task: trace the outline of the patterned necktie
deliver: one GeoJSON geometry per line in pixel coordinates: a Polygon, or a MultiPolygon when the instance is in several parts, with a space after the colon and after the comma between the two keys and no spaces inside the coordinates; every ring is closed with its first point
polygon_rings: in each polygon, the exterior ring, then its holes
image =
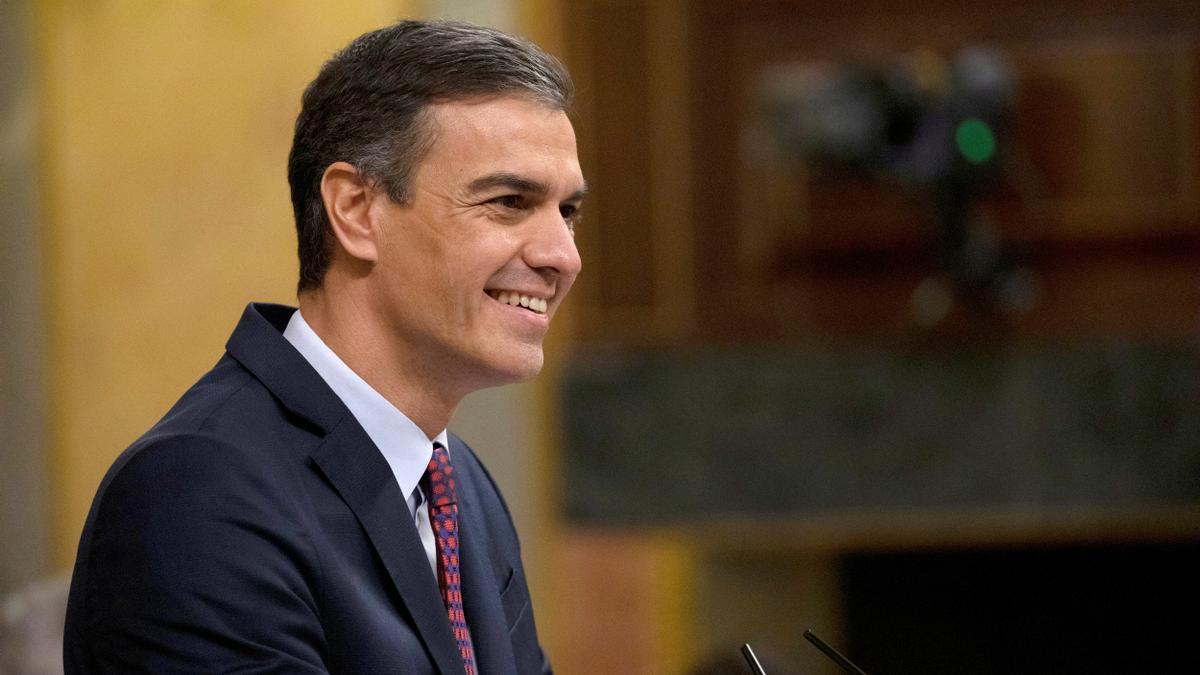
{"type": "Polygon", "coordinates": [[[465,669],[466,675],[477,675],[471,638],[463,607],[459,559],[458,509],[455,480],[447,451],[440,443],[434,443],[432,457],[422,480],[422,485],[428,497],[429,514],[436,538],[438,579],[441,592],[448,616],[465,669]]]}

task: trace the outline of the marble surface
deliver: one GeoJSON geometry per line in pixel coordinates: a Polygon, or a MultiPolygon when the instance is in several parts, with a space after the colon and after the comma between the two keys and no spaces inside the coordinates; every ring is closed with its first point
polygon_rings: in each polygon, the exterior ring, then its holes
{"type": "Polygon", "coordinates": [[[564,385],[566,496],[568,515],[576,521],[605,523],[688,522],[721,515],[841,513],[854,510],[1088,507],[1113,508],[1200,503],[1200,345],[1143,344],[1111,341],[1068,345],[1027,345],[985,350],[906,351],[900,348],[784,348],[769,350],[705,350],[581,356],[569,367],[564,385]]]}

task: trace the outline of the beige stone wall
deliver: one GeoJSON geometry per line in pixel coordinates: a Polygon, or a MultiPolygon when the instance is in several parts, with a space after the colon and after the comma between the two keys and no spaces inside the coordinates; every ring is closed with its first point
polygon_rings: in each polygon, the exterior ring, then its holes
{"type": "Polygon", "coordinates": [[[392,0],[353,3],[183,0],[100,3],[46,0],[36,5],[42,160],[48,422],[53,496],[53,562],[63,569],[71,564],[82,523],[98,482],[116,454],[164,413],[177,396],[215,361],[245,302],[252,300],[292,302],[295,272],[293,227],[286,182],[286,156],[301,91],[325,58],[357,34],[413,12],[415,3],[392,0]]]}
{"type": "Polygon", "coordinates": [[[36,98],[33,86],[31,47],[31,19],[27,3],[20,0],[0,0],[0,109],[0,598],[45,573],[48,563],[46,470],[42,437],[42,371],[40,285],[40,256],[36,210],[36,98]]]}

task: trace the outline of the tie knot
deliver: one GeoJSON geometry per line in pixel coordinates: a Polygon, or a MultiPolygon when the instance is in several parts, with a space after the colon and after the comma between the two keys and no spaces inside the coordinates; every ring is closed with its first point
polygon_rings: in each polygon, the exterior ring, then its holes
{"type": "Polygon", "coordinates": [[[424,488],[432,506],[438,507],[456,504],[456,484],[447,450],[439,443],[433,443],[433,453],[422,479],[422,484],[424,488]]]}

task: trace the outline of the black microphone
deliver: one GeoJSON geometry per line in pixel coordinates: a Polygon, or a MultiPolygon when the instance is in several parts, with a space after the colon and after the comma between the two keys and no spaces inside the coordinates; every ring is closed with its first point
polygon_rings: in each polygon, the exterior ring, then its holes
{"type": "Polygon", "coordinates": [[[805,630],[804,637],[821,651],[833,660],[846,671],[855,675],[866,675],[865,672],[832,647],[819,638],[810,630],[805,630]]]}
{"type": "MultiPolygon", "coordinates": [[[[811,630],[806,629],[803,636],[811,643],[845,670],[853,675],[867,675],[864,671],[835,649],[816,636],[811,630]]],[[[750,645],[747,643],[742,646],[741,651],[755,675],[767,675],[750,645]]]]}
{"type": "Polygon", "coordinates": [[[754,652],[748,643],[742,645],[741,650],[755,675],[766,675],[765,671],[759,662],[754,652]]]}

